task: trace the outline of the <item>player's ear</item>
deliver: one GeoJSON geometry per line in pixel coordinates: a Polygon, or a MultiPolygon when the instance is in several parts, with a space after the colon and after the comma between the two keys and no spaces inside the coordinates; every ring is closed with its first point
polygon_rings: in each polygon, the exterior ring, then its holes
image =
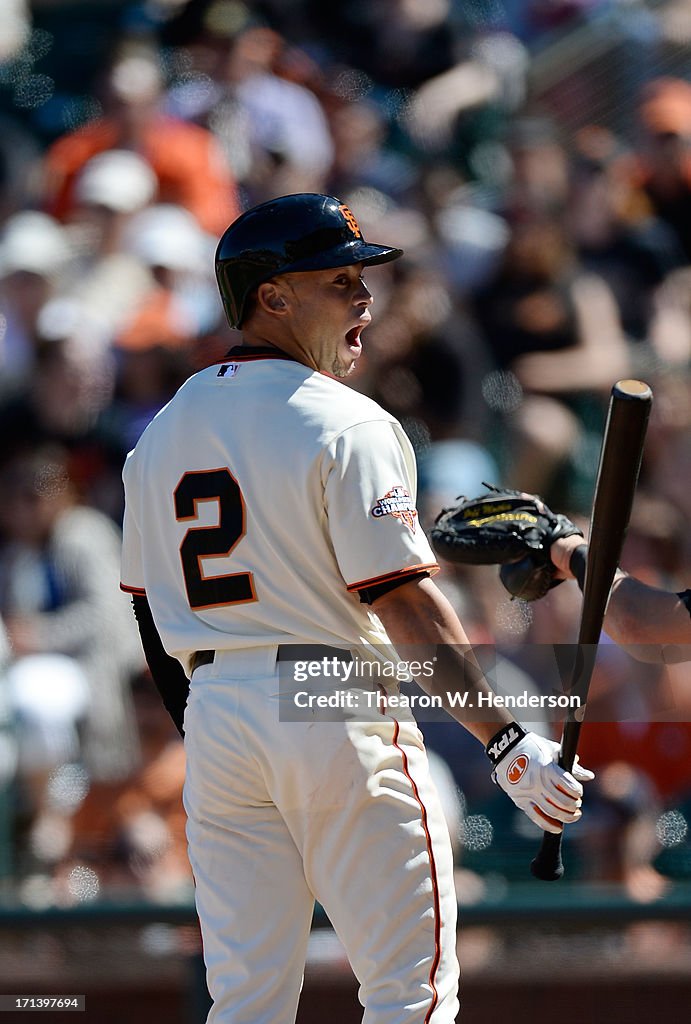
{"type": "Polygon", "coordinates": [[[260,284],[257,290],[257,303],[259,307],[264,309],[267,313],[282,315],[288,310],[288,303],[283,293],[277,284],[273,280],[260,284]]]}

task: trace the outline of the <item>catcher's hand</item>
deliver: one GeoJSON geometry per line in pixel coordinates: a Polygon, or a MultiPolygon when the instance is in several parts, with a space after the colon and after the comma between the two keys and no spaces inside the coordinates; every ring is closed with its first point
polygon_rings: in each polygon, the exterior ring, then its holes
{"type": "Polygon", "coordinates": [[[500,579],[512,596],[532,601],[544,596],[548,590],[563,581],[556,577],[557,570],[550,558],[550,546],[558,539],[574,535],[583,536],[582,531],[564,515],[553,513],[538,496],[507,489],[503,490],[485,483],[488,493],[472,499],[461,497],[458,504],[440,512],[431,531],[432,545],[439,555],[453,562],[469,564],[501,564],[500,579]]]}
{"type": "Polygon", "coordinates": [[[526,733],[519,724],[515,723],[503,728],[488,744],[486,750],[494,766],[492,779],[533,822],[546,831],[559,834],[565,824],[572,823],[580,819],[583,790],[582,783],[594,779],[594,774],[580,765],[577,758],[570,773],[558,765],[560,747],[558,743],[532,732],[526,733]]]}

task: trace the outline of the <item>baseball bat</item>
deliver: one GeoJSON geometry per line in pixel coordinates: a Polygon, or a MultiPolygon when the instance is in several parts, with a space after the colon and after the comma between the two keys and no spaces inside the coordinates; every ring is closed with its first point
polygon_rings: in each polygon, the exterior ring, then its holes
{"type": "MultiPolygon", "coordinates": [[[[613,385],[600,455],[591,516],[581,616],[575,659],[571,670],[569,694],[580,698],[579,706],[568,709],[563,728],[559,764],[569,772],[573,767],[582,723],[585,716],[587,698],[610,591],[620,558],[629,522],[642,456],[645,436],[653,395],[649,385],[639,380],[621,380],[613,385]]],[[[564,872],[561,849],[563,831],[557,834],[544,832],[541,848],[531,864],[531,872],[538,879],[552,881],[561,878],[564,872]]]]}

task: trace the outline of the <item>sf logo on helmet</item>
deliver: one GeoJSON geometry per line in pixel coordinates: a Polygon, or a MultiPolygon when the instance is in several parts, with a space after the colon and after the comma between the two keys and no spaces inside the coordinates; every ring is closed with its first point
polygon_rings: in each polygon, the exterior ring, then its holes
{"type": "Polygon", "coordinates": [[[518,783],[525,773],[529,764],[529,760],[528,756],[524,754],[521,754],[516,757],[507,770],[507,779],[509,783],[514,784],[518,783]]]}
{"type": "Polygon", "coordinates": [[[346,204],[340,204],[339,209],[354,235],[358,238],[363,238],[358,224],[353,214],[347,206],[346,204]]]}

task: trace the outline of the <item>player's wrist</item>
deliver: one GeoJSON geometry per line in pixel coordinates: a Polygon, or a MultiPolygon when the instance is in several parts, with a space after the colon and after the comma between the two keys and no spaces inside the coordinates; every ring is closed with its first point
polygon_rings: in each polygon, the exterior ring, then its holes
{"type": "Polygon", "coordinates": [[[490,739],[485,748],[486,753],[495,768],[521,741],[527,734],[526,730],[517,722],[511,722],[503,727],[490,739]]]}
{"type": "Polygon", "coordinates": [[[570,564],[571,559],[575,550],[585,545],[582,535],[573,534],[569,536],[559,538],[550,546],[550,560],[560,573],[569,578],[573,575],[570,564]]]}

